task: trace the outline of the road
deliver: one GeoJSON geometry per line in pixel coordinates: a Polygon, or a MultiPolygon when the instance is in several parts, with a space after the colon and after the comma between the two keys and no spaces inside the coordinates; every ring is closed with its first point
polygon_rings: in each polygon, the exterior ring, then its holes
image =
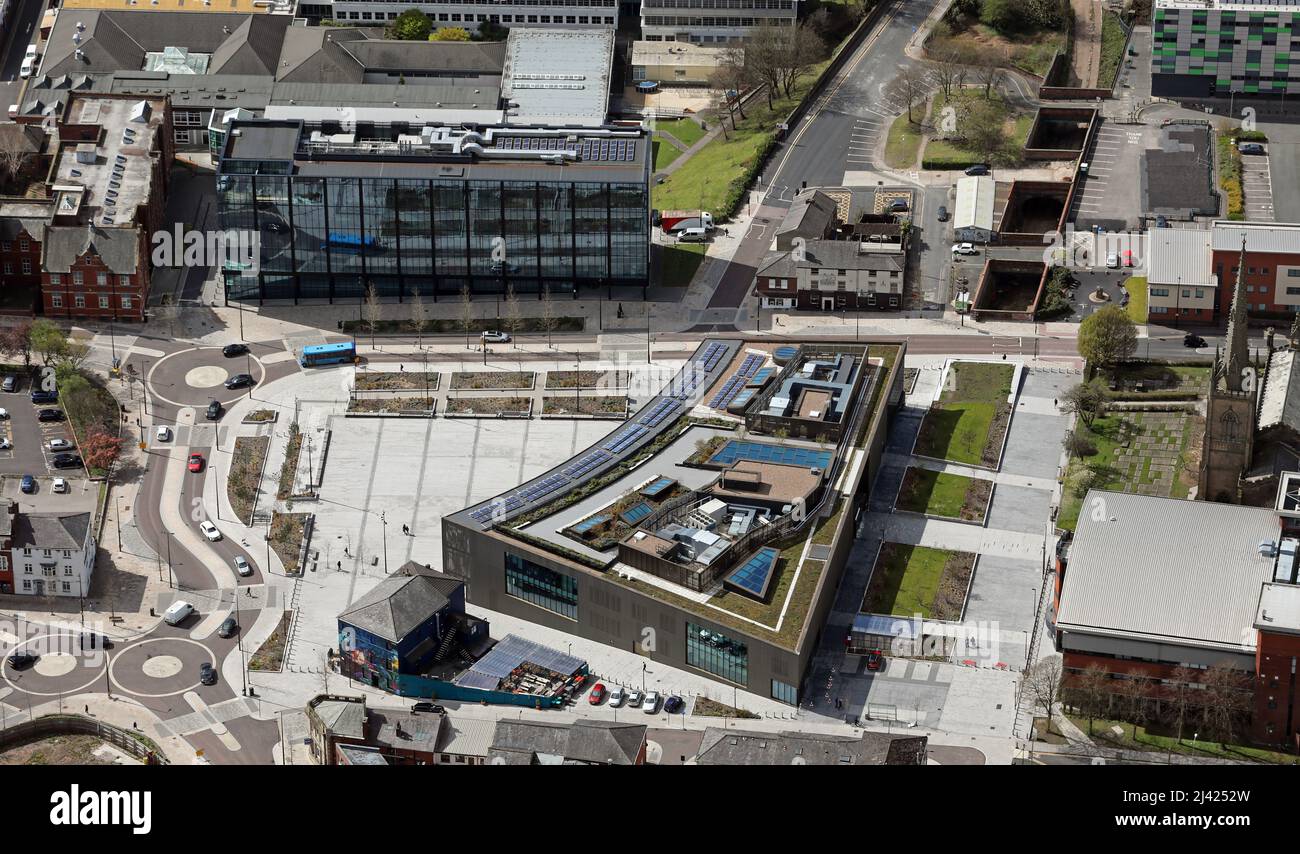
{"type": "Polygon", "coordinates": [[[17,80],[27,45],[33,41],[35,32],[45,8],[44,0],[14,0],[15,8],[12,13],[12,21],[7,30],[3,45],[3,51],[0,55],[0,79],[7,81],[17,80]]]}

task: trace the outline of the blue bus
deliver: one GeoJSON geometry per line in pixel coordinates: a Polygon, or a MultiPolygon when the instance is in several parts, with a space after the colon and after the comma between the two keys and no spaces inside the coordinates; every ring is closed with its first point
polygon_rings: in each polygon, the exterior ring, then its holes
{"type": "Polygon", "coordinates": [[[356,351],[354,342],[343,342],[339,343],[309,346],[303,348],[299,361],[303,368],[332,364],[353,363],[356,359],[356,351]]]}
{"type": "Polygon", "coordinates": [[[327,242],[321,245],[321,250],[335,253],[356,254],[378,251],[382,249],[376,237],[369,235],[364,237],[354,233],[340,233],[330,232],[327,237],[327,242]]]}

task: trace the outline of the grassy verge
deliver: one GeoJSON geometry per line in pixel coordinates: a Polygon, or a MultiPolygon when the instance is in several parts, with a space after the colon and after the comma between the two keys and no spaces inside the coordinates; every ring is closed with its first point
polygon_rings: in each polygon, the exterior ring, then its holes
{"type": "Polygon", "coordinates": [[[1114,86],[1125,54],[1126,36],[1120,20],[1114,12],[1106,11],[1103,16],[1103,24],[1101,36],[1101,53],[1098,74],[1098,88],[1110,89],[1114,86]]]}
{"type": "Polygon", "coordinates": [[[871,581],[863,600],[861,612],[910,617],[918,613],[924,617],[940,620],[959,620],[964,603],[966,589],[974,564],[975,554],[888,542],[883,544],[871,576],[871,581]]]}
{"type": "MultiPolygon", "coordinates": [[[[59,406],[65,412],[77,449],[84,448],[89,433],[101,431],[112,436],[119,435],[119,420],[120,406],[110,393],[94,375],[78,373],[67,385],[59,381],[59,406]]],[[[105,477],[108,470],[87,463],[86,470],[89,477],[105,477]]]]}
{"type": "Polygon", "coordinates": [[[488,371],[484,372],[453,372],[450,389],[457,390],[510,389],[530,389],[534,387],[535,375],[533,371],[495,372],[488,371]]]}
{"type": "Polygon", "coordinates": [[[1226,199],[1226,215],[1229,220],[1245,220],[1244,202],[1244,192],[1242,176],[1242,158],[1231,135],[1222,134],[1217,137],[1216,144],[1219,187],[1226,199]]]}
{"type": "Polygon", "coordinates": [[[653,164],[653,169],[657,172],[663,170],[678,158],[683,152],[665,140],[659,139],[653,139],[653,146],[654,151],[653,164]]]}
{"type": "Polygon", "coordinates": [[[905,474],[895,506],[902,510],[967,521],[983,521],[992,491],[992,481],[910,467],[905,474]]]}
{"type": "Polygon", "coordinates": [[[300,571],[299,555],[305,531],[305,522],[308,514],[300,513],[285,513],[273,512],[270,533],[270,542],[272,548],[280,558],[285,568],[286,573],[296,573],[300,571]]]}
{"type": "Polygon", "coordinates": [[[449,398],[446,403],[445,413],[462,414],[493,415],[507,413],[530,413],[531,399],[524,397],[467,397],[463,398],[449,398]]]}
{"type": "Polygon", "coordinates": [[[750,711],[736,708],[705,697],[697,697],[691,713],[696,716],[719,717],[727,717],[745,719],[760,719],[759,715],[750,711]]]}
{"type": "Polygon", "coordinates": [[[254,437],[236,437],[231,467],[228,473],[227,482],[228,499],[238,518],[246,525],[251,525],[251,520],[259,488],[259,484],[269,445],[270,437],[262,436],[254,437]]]}
{"type": "MultiPolygon", "coordinates": [[[[969,146],[959,140],[933,139],[926,143],[921,160],[922,168],[930,170],[956,169],[1000,159],[1004,161],[1016,161],[1020,159],[1033,122],[1033,114],[1015,112],[995,91],[989,100],[1000,110],[1002,117],[1002,143],[1000,152],[991,152],[969,146]]],[[[985,99],[983,88],[967,87],[953,90],[950,98],[941,91],[934,96],[930,114],[938,117],[951,102],[960,115],[965,103],[985,99]]]]}
{"type": "Polygon", "coordinates": [[[627,410],[627,396],[591,396],[583,397],[561,396],[548,396],[543,398],[543,414],[560,415],[569,414],[619,416],[625,415],[627,410]]]}
{"type": "Polygon", "coordinates": [[[657,119],[654,123],[654,131],[659,132],[666,132],[672,136],[688,148],[704,137],[707,132],[695,120],[688,118],[679,118],[675,119],[657,119]]]}
{"type": "Polygon", "coordinates": [[[279,672],[282,668],[287,642],[289,629],[292,621],[293,612],[286,610],[272,633],[250,658],[248,666],[250,670],[279,672]]]}
{"type": "Polygon", "coordinates": [[[277,492],[277,499],[284,500],[290,497],[293,486],[297,465],[303,442],[303,436],[299,430],[296,421],[290,425],[290,436],[286,451],[286,456],[280,471],[277,492]]]}
{"type": "Polygon", "coordinates": [[[697,270],[703,261],[707,250],[706,245],[695,243],[669,245],[656,245],[655,249],[659,254],[660,284],[673,287],[685,287],[689,286],[697,270]]]}
{"type": "Polygon", "coordinates": [[[888,132],[885,151],[885,161],[888,166],[897,169],[915,169],[922,140],[921,126],[910,121],[905,113],[893,119],[888,132]]]}
{"type": "MultiPolygon", "coordinates": [[[[1201,740],[1193,741],[1187,738],[1179,739],[1176,732],[1162,734],[1157,726],[1149,728],[1114,720],[1093,719],[1090,731],[1088,717],[1069,715],[1071,721],[1096,741],[1112,747],[1143,751],[1176,753],[1182,755],[1290,765],[1297,762],[1297,755],[1242,745],[1226,745],[1201,740]],[[1122,736],[1113,732],[1113,727],[1121,727],[1122,736]]],[[[1193,727],[1186,725],[1184,731],[1193,727]]]]}
{"type": "Polygon", "coordinates": [[[995,463],[1010,415],[1008,400],[1013,369],[1008,365],[965,362],[955,364],[950,368],[949,387],[925,416],[918,435],[915,452],[924,456],[975,465],[991,465],[995,463]]]}
{"type": "Polygon", "coordinates": [[[1125,281],[1123,287],[1129,295],[1129,302],[1125,309],[1128,316],[1135,324],[1146,324],[1148,317],[1148,281],[1146,277],[1134,276],[1125,281]]]}
{"type": "Polygon", "coordinates": [[[358,391],[377,390],[420,389],[437,390],[441,373],[435,372],[414,371],[410,372],[373,371],[365,370],[356,373],[354,390],[358,391]]]}

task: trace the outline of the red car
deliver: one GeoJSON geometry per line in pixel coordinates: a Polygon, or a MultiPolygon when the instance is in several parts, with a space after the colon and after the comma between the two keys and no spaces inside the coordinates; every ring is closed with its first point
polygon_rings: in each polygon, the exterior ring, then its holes
{"type": "Polygon", "coordinates": [[[589,703],[594,706],[600,704],[605,698],[607,692],[605,686],[601,683],[596,683],[591,690],[589,697],[589,703]]]}
{"type": "Polygon", "coordinates": [[[871,672],[876,672],[880,671],[883,665],[883,657],[879,651],[874,651],[868,654],[866,664],[866,669],[871,672]]]}
{"type": "Polygon", "coordinates": [[[1134,267],[1134,258],[1132,250],[1124,250],[1122,253],[1122,258],[1123,266],[1131,268],[1134,267]]]}
{"type": "Polygon", "coordinates": [[[193,473],[197,473],[202,471],[205,463],[205,459],[201,453],[193,453],[189,456],[188,465],[188,470],[193,473]]]}

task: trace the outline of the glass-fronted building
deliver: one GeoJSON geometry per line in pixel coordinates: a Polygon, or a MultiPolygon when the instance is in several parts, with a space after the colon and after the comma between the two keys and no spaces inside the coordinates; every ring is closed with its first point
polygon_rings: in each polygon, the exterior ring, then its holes
{"type": "Polygon", "coordinates": [[[578,129],[503,127],[469,129],[404,123],[345,126],[278,120],[234,122],[217,175],[220,227],[255,231],[261,240],[258,269],[226,269],[226,297],[235,301],[358,301],[372,284],[382,298],[458,296],[467,287],[473,295],[504,294],[512,286],[517,294],[573,294],[583,287],[647,286],[649,278],[649,211],[650,141],[640,128],[613,127],[578,129]]]}
{"type": "Polygon", "coordinates": [[[1153,11],[1151,65],[1153,95],[1169,97],[1225,97],[1232,95],[1293,95],[1300,92],[1300,3],[1284,0],[1158,0],[1153,11]]]}

